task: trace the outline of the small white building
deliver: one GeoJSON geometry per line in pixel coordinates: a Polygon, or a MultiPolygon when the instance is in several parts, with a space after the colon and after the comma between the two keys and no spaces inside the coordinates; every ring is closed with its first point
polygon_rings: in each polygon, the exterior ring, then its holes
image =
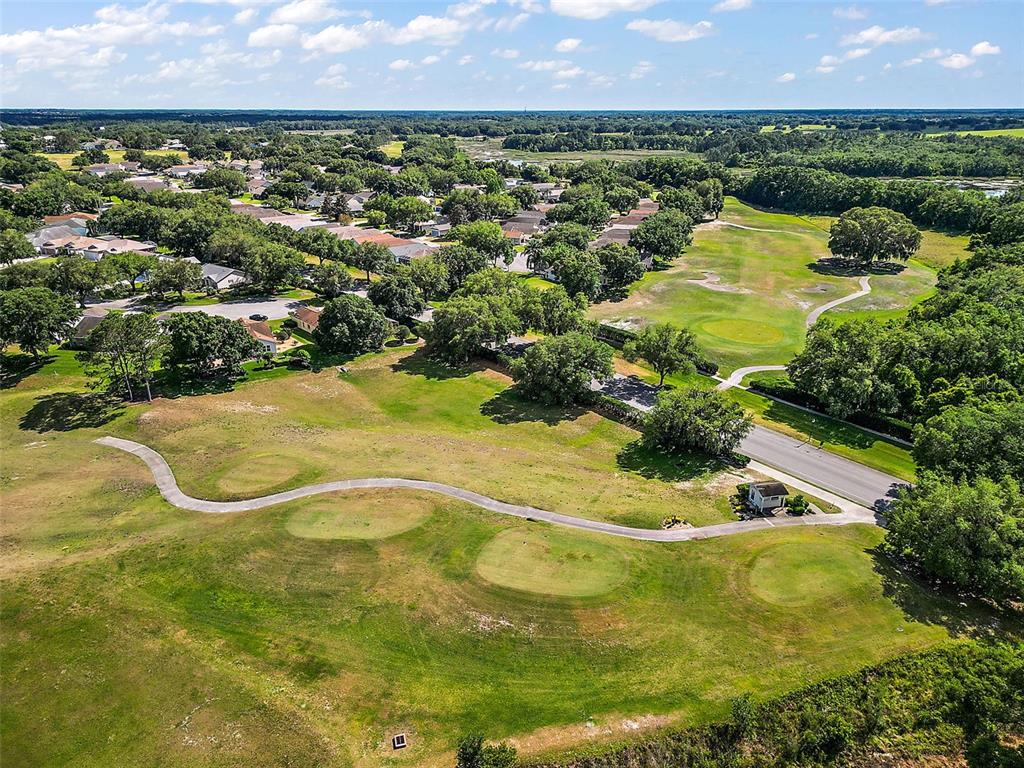
{"type": "Polygon", "coordinates": [[[204,263],[202,267],[203,281],[205,287],[211,290],[217,291],[248,282],[248,276],[242,271],[216,264],[204,263]]]}
{"type": "Polygon", "coordinates": [[[780,482],[774,481],[749,483],[747,499],[749,503],[759,511],[763,512],[783,507],[789,494],[788,488],[780,482]]]}

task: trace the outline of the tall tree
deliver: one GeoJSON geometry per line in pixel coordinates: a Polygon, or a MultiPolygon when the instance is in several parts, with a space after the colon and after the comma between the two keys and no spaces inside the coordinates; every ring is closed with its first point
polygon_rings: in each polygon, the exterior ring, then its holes
{"type": "Polygon", "coordinates": [[[109,384],[123,383],[129,401],[135,398],[134,384],[144,386],[147,400],[152,400],[151,380],[153,372],[162,356],[165,341],[159,325],[152,314],[140,313],[110,313],[91,332],[88,339],[88,349],[84,356],[87,363],[87,368],[92,375],[109,384]]]}
{"type": "Polygon", "coordinates": [[[100,262],[92,262],[77,254],[70,254],[59,257],[51,266],[50,273],[51,288],[59,293],[75,297],[81,307],[85,308],[85,300],[88,294],[104,284],[105,280],[103,267],[100,262]]]}
{"type": "Polygon", "coordinates": [[[367,293],[367,298],[387,316],[397,321],[417,315],[424,310],[426,303],[419,288],[412,279],[407,268],[384,277],[370,286],[367,293]]]}
{"type": "Polygon", "coordinates": [[[241,322],[196,311],[172,314],[166,321],[167,344],[163,351],[162,359],[166,366],[184,371],[189,374],[205,376],[217,373],[236,376],[242,362],[257,355],[261,348],[241,322]]]}
{"type": "Polygon", "coordinates": [[[151,254],[133,251],[125,251],[104,256],[102,260],[105,264],[108,276],[116,280],[121,280],[129,282],[133,293],[137,290],[137,283],[140,277],[154,269],[158,261],[157,257],[151,254]]]}
{"type": "Polygon", "coordinates": [[[837,257],[866,266],[875,262],[906,261],[916,252],[920,245],[922,237],[920,232],[906,216],[890,209],[878,207],[862,208],[856,207],[844,212],[832,225],[828,244],[831,252],[837,257]]]}
{"type": "Polygon", "coordinates": [[[51,345],[60,343],[67,338],[73,324],[81,314],[71,299],[43,287],[29,287],[0,292],[0,342],[5,347],[12,343],[36,357],[51,345]]]}
{"type": "Polygon", "coordinates": [[[0,232],[0,265],[10,264],[17,260],[32,259],[37,256],[36,251],[22,233],[14,229],[5,229],[0,232]]]}
{"type": "Polygon", "coordinates": [[[455,227],[452,231],[454,237],[459,240],[462,244],[483,254],[495,265],[500,258],[506,263],[510,264],[514,257],[514,246],[497,223],[489,221],[477,221],[455,227]]]}
{"type": "Polygon", "coordinates": [[[573,331],[563,335],[545,337],[528,348],[523,356],[512,361],[511,372],[519,390],[524,396],[550,404],[569,405],[584,402],[594,397],[591,387],[592,381],[606,379],[612,375],[613,369],[612,363],[613,351],[611,347],[584,333],[573,331]]]}
{"type": "Polygon", "coordinates": [[[670,374],[693,371],[695,362],[701,357],[694,334],[686,329],[679,329],[668,323],[645,326],[624,348],[624,356],[629,360],[644,359],[659,375],[659,387],[663,385],[666,376],[670,374]]]}
{"type": "Polygon", "coordinates": [[[326,302],[313,336],[316,342],[325,352],[355,354],[372,351],[380,349],[390,333],[389,324],[384,315],[369,300],[353,294],[344,294],[326,302]]]}
{"type": "Polygon", "coordinates": [[[629,244],[642,254],[650,256],[655,259],[668,260],[676,258],[692,240],[693,221],[689,216],[675,209],[668,209],[656,213],[644,220],[631,234],[629,244]]]}
{"type": "Polygon", "coordinates": [[[313,268],[311,279],[313,290],[326,299],[334,298],[351,289],[353,282],[352,276],[344,265],[334,262],[329,262],[313,268]]]}
{"type": "Polygon", "coordinates": [[[715,390],[686,389],[660,392],[655,406],[645,419],[644,428],[644,442],[649,446],[671,452],[684,452],[699,451],[718,456],[730,454],[753,427],[752,420],[739,405],[715,390]]]}
{"type": "Polygon", "coordinates": [[[386,274],[394,268],[395,260],[390,251],[382,244],[370,241],[360,243],[354,255],[353,265],[365,270],[367,282],[370,282],[371,273],[386,274]]]}
{"type": "Polygon", "coordinates": [[[152,293],[161,294],[169,292],[177,292],[179,299],[183,300],[185,292],[191,290],[198,290],[202,284],[202,269],[200,264],[183,259],[162,259],[157,262],[147,286],[152,293]]]}

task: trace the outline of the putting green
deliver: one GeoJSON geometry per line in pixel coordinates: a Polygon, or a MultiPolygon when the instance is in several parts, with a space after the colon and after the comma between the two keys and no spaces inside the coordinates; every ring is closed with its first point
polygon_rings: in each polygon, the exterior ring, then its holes
{"type": "Polygon", "coordinates": [[[871,586],[871,568],[865,566],[870,559],[864,552],[849,548],[836,548],[825,541],[784,543],[765,549],[755,559],[749,573],[750,589],[755,596],[771,604],[786,607],[795,607],[849,598],[851,594],[871,586]]]}
{"type": "Polygon", "coordinates": [[[303,501],[300,508],[289,517],[285,529],[295,537],[313,539],[381,539],[394,536],[417,527],[433,513],[435,506],[429,499],[413,494],[394,492],[367,491],[331,494],[303,501]]]}
{"type": "Polygon", "coordinates": [[[628,558],[621,549],[580,534],[545,528],[526,529],[518,528],[503,531],[486,544],[477,559],[476,573],[490,583],[520,591],[564,597],[586,597],[604,594],[611,591],[625,580],[629,572],[628,558]]]}
{"type": "Polygon", "coordinates": [[[765,322],[739,319],[721,319],[699,323],[698,327],[706,333],[721,339],[748,344],[768,346],[777,344],[783,341],[786,336],[784,331],[776,326],[765,322]]]}
{"type": "Polygon", "coordinates": [[[261,495],[269,489],[276,489],[294,480],[307,469],[307,465],[296,457],[285,454],[269,453],[268,454],[246,455],[221,468],[216,483],[217,487],[225,493],[250,497],[261,495]]]}

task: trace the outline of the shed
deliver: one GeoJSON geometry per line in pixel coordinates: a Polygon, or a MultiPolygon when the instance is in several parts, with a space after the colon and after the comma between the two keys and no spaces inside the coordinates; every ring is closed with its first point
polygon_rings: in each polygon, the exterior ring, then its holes
{"type": "Polygon", "coordinates": [[[766,481],[768,482],[751,483],[748,488],[747,498],[749,503],[758,510],[762,512],[783,507],[789,494],[788,488],[780,482],[774,481],[766,481]]]}

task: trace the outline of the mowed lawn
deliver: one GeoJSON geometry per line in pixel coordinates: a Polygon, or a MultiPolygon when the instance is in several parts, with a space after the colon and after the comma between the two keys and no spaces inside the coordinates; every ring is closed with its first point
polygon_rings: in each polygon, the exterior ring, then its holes
{"type": "MultiPolygon", "coordinates": [[[[713,359],[720,364],[722,374],[747,365],[784,364],[804,345],[806,315],[815,307],[859,290],[856,277],[838,276],[816,268],[816,261],[827,256],[829,217],[805,217],[757,210],[729,197],[719,221],[698,226],[691,246],[668,269],[650,272],[635,284],[625,300],[598,304],[590,310],[593,318],[632,329],[649,323],[670,322],[690,328],[713,359]]],[[[882,317],[893,316],[930,295],[936,278],[922,257],[922,263],[913,262],[897,275],[872,275],[872,282],[880,295],[850,303],[853,310],[882,317]]],[[[936,262],[948,263],[955,247],[931,232],[926,239],[929,255],[936,262]]]]}
{"type": "MultiPolygon", "coordinates": [[[[72,159],[81,153],[76,152],[72,153],[37,153],[58,165],[63,170],[71,170],[73,167],[71,163],[72,159]]],[[[187,152],[183,150],[150,150],[148,154],[155,154],[166,155],[173,154],[179,156],[182,162],[188,162],[189,158],[187,152]]],[[[119,163],[124,161],[125,150],[104,150],[108,156],[110,163],[119,163]]]]}

